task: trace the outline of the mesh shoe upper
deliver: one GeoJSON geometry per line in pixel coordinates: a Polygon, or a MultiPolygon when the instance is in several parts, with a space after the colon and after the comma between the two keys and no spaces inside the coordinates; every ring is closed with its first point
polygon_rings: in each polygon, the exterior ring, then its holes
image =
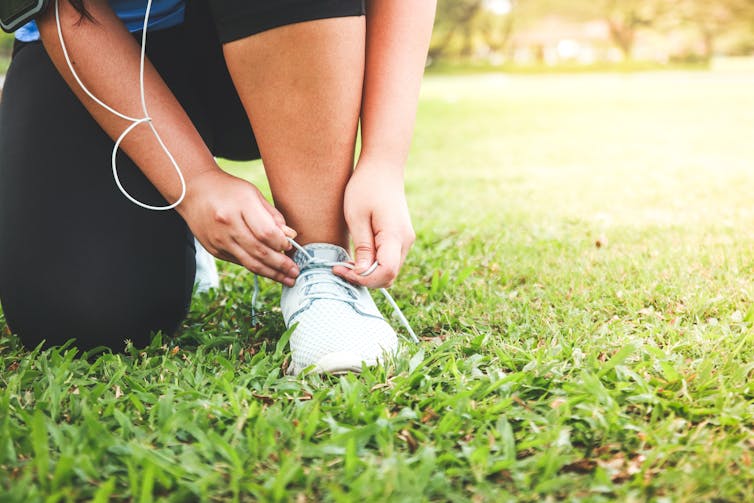
{"type": "Polygon", "coordinates": [[[309,256],[298,250],[293,258],[302,271],[293,287],[283,287],[281,306],[286,326],[298,324],[290,339],[292,362],[288,372],[295,374],[314,364],[317,371],[333,372],[342,371],[359,371],[363,362],[369,365],[377,364],[385,353],[394,353],[398,346],[396,333],[381,315],[367,289],[354,286],[332,273],[332,263],[350,261],[347,252],[339,246],[315,243],[303,246],[309,256]]]}

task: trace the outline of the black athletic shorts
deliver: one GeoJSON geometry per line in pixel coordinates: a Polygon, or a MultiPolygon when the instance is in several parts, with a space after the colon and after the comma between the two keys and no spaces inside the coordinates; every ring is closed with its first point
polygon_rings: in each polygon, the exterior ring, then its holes
{"type": "MultiPolygon", "coordinates": [[[[113,141],[101,130],[59,75],[40,42],[16,44],[0,102],[0,302],[8,325],[29,348],[45,340],[48,346],[61,344],[73,337],[80,349],[103,345],[121,351],[126,338],[141,346],[148,344],[153,331],[173,332],[185,316],[190,303],[195,270],[193,236],[175,211],[157,212],[144,210],[129,202],[116,188],[109,165],[113,141]]],[[[222,1],[188,0],[184,25],[149,33],[147,55],[184,108],[214,156],[240,160],[258,159],[259,153],[249,121],[234,87],[222,56],[222,43],[277,26],[313,19],[354,15],[363,11],[362,1],[222,1]],[[212,13],[220,19],[216,28],[212,13]]],[[[119,153],[119,172],[126,189],[141,201],[159,206],[167,203],[125,154],[119,153]]]]}
{"type": "Polygon", "coordinates": [[[300,22],[328,18],[343,17],[364,15],[365,11],[364,0],[209,0],[220,40],[225,43],[273,28],[300,22]]]}

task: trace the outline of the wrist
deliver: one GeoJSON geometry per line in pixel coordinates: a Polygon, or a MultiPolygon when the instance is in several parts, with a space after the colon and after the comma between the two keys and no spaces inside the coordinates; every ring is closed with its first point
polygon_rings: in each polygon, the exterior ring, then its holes
{"type": "Polygon", "coordinates": [[[395,178],[403,180],[404,174],[404,161],[388,156],[378,156],[366,154],[362,152],[358,160],[356,167],[356,171],[364,171],[377,172],[381,176],[395,178]]]}
{"type": "Polygon", "coordinates": [[[178,214],[185,218],[186,214],[193,205],[203,191],[202,188],[212,184],[212,181],[215,177],[225,175],[225,173],[216,165],[214,166],[183,173],[186,186],[186,192],[182,203],[175,208],[178,214]]]}

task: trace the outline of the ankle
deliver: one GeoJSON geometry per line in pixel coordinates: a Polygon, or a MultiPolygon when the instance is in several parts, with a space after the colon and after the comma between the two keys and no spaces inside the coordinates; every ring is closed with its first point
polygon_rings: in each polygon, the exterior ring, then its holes
{"type": "MultiPolygon", "coordinates": [[[[338,246],[350,253],[350,245],[348,237],[339,238],[331,236],[322,236],[309,234],[305,235],[300,234],[295,239],[296,243],[303,247],[312,244],[325,244],[338,246]]],[[[297,251],[295,247],[286,253],[291,256],[297,251]]]]}

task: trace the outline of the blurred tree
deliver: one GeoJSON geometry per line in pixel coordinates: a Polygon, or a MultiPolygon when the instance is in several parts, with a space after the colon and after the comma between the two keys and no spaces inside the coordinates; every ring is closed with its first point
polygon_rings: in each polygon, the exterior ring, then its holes
{"type": "Polygon", "coordinates": [[[548,9],[550,14],[578,20],[600,19],[604,20],[609,28],[610,34],[614,44],[620,49],[626,60],[631,60],[637,32],[642,29],[650,29],[668,12],[670,0],[530,0],[539,4],[539,10],[548,9]]]}
{"type": "Polygon", "coordinates": [[[482,48],[498,53],[503,51],[509,43],[513,30],[513,22],[519,5],[530,0],[439,0],[434,31],[429,53],[430,59],[456,57],[467,59],[475,55],[475,49],[482,48]]]}
{"type": "Polygon", "coordinates": [[[691,26],[697,30],[701,38],[703,50],[702,57],[708,61],[714,54],[716,40],[723,34],[734,28],[745,26],[750,29],[754,29],[754,0],[667,0],[672,4],[674,20],[679,24],[683,24],[691,26]]]}
{"type": "Polygon", "coordinates": [[[662,15],[667,7],[663,0],[604,0],[600,2],[594,2],[601,5],[603,16],[608,25],[614,42],[623,54],[626,60],[631,60],[633,53],[637,30],[650,28],[662,15]]]}
{"type": "Polygon", "coordinates": [[[488,10],[481,15],[478,15],[478,25],[481,37],[484,42],[492,53],[502,54],[507,49],[513,34],[518,12],[521,5],[525,0],[510,0],[504,3],[505,8],[496,10],[488,5],[488,10]]]}
{"type": "Polygon", "coordinates": [[[438,0],[437,17],[429,54],[431,59],[446,59],[451,58],[470,59],[475,55],[487,53],[500,54],[507,51],[514,32],[535,27],[545,18],[560,18],[578,22],[603,20],[608,30],[613,43],[622,53],[627,61],[633,58],[638,32],[646,30],[665,35],[680,30],[692,39],[698,33],[697,51],[704,58],[711,58],[716,48],[716,41],[724,36],[728,47],[740,47],[743,52],[754,50],[754,0],[438,0]],[[730,43],[730,38],[735,38],[738,42],[730,43]]]}
{"type": "Polygon", "coordinates": [[[738,25],[746,25],[749,33],[754,32],[754,0],[530,0],[540,5],[538,9],[549,8],[550,12],[561,16],[583,19],[590,16],[603,19],[608,24],[614,44],[623,52],[625,59],[631,59],[637,34],[641,30],[668,32],[684,27],[692,27],[699,33],[702,42],[704,59],[708,59],[713,55],[716,38],[738,25]]]}
{"type": "Polygon", "coordinates": [[[461,55],[469,56],[472,51],[472,21],[482,9],[485,0],[438,0],[435,26],[428,56],[433,59],[447,56],[455,39],[460,37],[462,46],[461,55]]]}

